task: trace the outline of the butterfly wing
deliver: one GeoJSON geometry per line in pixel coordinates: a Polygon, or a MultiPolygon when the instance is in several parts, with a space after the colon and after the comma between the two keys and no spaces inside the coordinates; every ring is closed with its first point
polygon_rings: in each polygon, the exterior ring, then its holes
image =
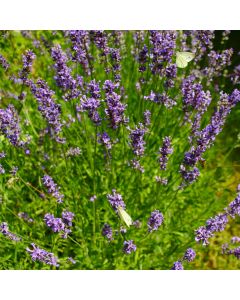
{"type": "Polygon", "coordinates": [[[133,223],[132,219],[128,214],[122,207],[118,207],[118,213],[122,221],[129,227],[133,223]]]}
{"type": "Polygon", "coordinates": [[[182,68],[183,68],[187,67],[188,63],[189,62],[194,59],[194,54],[190,52],[177,52],[176,62],[177,66],[177,67],[182,68]]]}
{"type": "Polygon", "coordinates": [[[188,62],[192,61],[194,58],[194,54],[190,52],[181,52],[181,56],[185,58],[184,59],[188,62]]]}

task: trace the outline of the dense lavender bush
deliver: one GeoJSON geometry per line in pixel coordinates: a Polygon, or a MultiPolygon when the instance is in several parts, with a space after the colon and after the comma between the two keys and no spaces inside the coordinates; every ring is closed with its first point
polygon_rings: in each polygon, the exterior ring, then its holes
{"type": "MultiPolygon", "coordinates": [[[[15,31],[0,32],[0,181],[1,235],[0,260],[2,269],[164,269],[181,270],[207,267],[203,263],[207,249],[212,246],[218,249],[218,256],[227,262],[222,268],[234,268],[234,262],[240,258],[239,248],[224,244],[224,234],[229,230],[235,228],[240,216],[240,187],[234,200],[231,180],[236,172],[229,156],[239,146],[238,129],[230,126],[229,118],[239,111],[240,94],[239,85],[239,65],[232,64],[236,49],[223,47],[230,32],[222,32],[221,51],[215,47],[215,31],[183,31],[128,31],[72,30],[68,31],[15,31]],[[192,58],[182,67],[177,58],[184,51],[190,52],[192,58]],[[225,245],[221,254],[221,244],[225,245]]],[[[240,239],[236,236],[232,238],[232,244],[238,244],[240,239]]]]}

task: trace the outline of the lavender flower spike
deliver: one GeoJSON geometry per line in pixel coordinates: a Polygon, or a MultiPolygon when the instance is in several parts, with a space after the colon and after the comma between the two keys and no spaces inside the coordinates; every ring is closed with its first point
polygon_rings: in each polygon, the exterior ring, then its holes
{"type": "Polygon", "coordinates": [[[126,206],[123,200],[121,195],[117,193],[115,189],[113,189],[112,192],[113,194],[112,195],[110,194],[107,195],[107,198],[109,202],[115,211],[117,212],[117,208],[120,207],[122,207],[124,210],[126,206]]]}
{"type": "Polygon", "coordinates": [[[26,251],[30,254],[33,261],[39,261],[49,265],[52,265],[58,267],[59,265],[57,262],[57,258],[55,257],[53,253],[50,253],[45,250],[41,249],[38,247],[33,243],[31,245],[33,248],[33,250],[31,250],[28,248],[26,248],[26,251]]]}
{"type": "Polygon", "coordinates": [[[131,253],[136,251],[137,247],[136,246],[133,242],[133,240],[127,240],[129,241],[124,241],[123,252],[126,254],[131,254],[131,253]]]}
{"type": "Polygon", "coordinates": [[[168,156],[173,153],[173,149],[171,145],[171,138],[169,137],[165,137],[163,140],[163,144],[161,148],[159,150],[160,158],[159,156],[160,168],[162,170],[166,170],[168,160],[168,156]]]}
{"type": "Polygon", "coordinates": [[[59,187],[54,182],[52,178],[48,175],[44,175],[44,178],[43,176],[42,181],[44,185],[48,190],[48,193],[52,195],[55,199],[56,198],[58,203],[62,203],[64,195],[59,193],[59,187]]]}
{"type": "Polygon", "coordinates": [[[148,221],[148,230],[149,232],[156,231],[162,224],[164,219],[163,214],[158,210],[156,210],[152,212],[150,217],[148,221]]]}

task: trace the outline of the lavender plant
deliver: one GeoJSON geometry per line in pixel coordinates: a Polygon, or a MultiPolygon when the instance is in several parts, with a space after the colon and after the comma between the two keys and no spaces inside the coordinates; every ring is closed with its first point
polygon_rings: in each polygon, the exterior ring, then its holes
{"type": "MultiPolygon", "coordinates": [[[[235,49],[226,47],[232,32],[227,31],[222,34],[221,49],[216,46],[215,36],[218,32],[206,30],[171,31],[167,30],[129,31],[70,30],[66,31],[9,31],[7,35],[0,32],[0,200],[1,217],[0,234],[1,238],[0,259],[2,269],[166,269],[178,270],[203,268],[200,262],[202,253],[229,230],[238,226],[240,211],[239,189],[235,201],[229,202],[239,177],[230,155],[239,148],[238,130],[233,121],[239,113],[240,94],[239,85],[239,65],[234,63],[235,49]],[[183,68],[177,63],[177,53],[188,51],[194,58],[183,68]]],[[[224,254],[218,253],[223,258],[239,259],[239,247],[233,249],[226,245],[224,254]]],[[[231,243],[239,243],[237,232],[231,243]]]]}

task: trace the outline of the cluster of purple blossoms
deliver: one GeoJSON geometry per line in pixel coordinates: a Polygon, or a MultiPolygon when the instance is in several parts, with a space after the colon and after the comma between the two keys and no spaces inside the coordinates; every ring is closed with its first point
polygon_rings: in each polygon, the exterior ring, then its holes
{"type": "Polygon", "coordinates": [[[98,196],[94,195],[90,197],[89,201],[92,202],[96,201],[97,197],[98,196]]]}
{"type": "Polygon", "coordinates": [[[194,181],[199,175],[199,171],[195,166],[192,171],[187,170],[186,166],[190,166],[192,167],[196,165],[198,161],[202,161],[203,160],[202,156],[209,147],[213,144],[215,140],[217,135],[221,132],[227,116],[230,112],[233,107],[240,101],[240,91],[236,89],[229,95],[221,93],[219,103],[217,108],[213,114],[211,118],[210,123],[204,128],[200,131],[197,132],[196,137],[196,146],[192,146],[190,151],[185,153],[184,161],[184,165],[180,165],[180,172],[182,176],[185,181],[190,183],[194,181]],[[188,175],[190,175],[190,180],[187,179],[188,175]],[[190,172],[192,174],[187,174],[190,172]]]}
{"type": "Polygon", "coordinates": [[[113,189],[112,192],[112,194],[108,194],[107,197],[108,200],[110,204],[116,212],[118,207],[122,207],[124,210],[126,206],[123,200],[121,195],[117,193],[115,189],[113,189]]]}
{"type": "Polygon", "coordinates": [[[109,241],[113,240],[113,232],[111,226],[108,224],[104,224],[102,231],[102,235],[108,239],[109,241]]]}
{"type": "Polygon", "coordinates": [[[144,45],[140,51],[138,57],[139,68],[139,72],[143,72],[146,71],[146,65],[148,58],[148,49],[146,45],[144,43],[144,45]]]}
{"type": "Polygon", "coordinates": [[[127,254],[131,254],[131,253],[136,251],[137,247],[136,246],[133,242],[133,240],[126,240],[128,241],[124,241],[123,250],[124,253],[127,254]]]}
{"type": "Polygon", "coordinates": [[[144,136],[147,131],[145,127],[142,123],[140,123],[134,128],[136,129],[129,129],[130,131],[129,138],[130,136],[131,143],[131,147],[133,150],[134,154],[138,156],[142,156],[144,155],[145,147],[146,142],[144,140],[144,136]]]}
{"type": "Polygon", "coordinates": [[[53,78],[55,79],[58,86],[65,92],[68,92],[64,95],[64,99],[67,101],[71,99],[77,98],[80,94],[80,92],[78,88],[78,81],[73,78],[71,74],[71,69],[67,66],[67,62],[68,60],[67,56],[62,50],[60,45],[57,45],[51,49],[51,55],[54,61],[55,62],[54,67],[56,74],[57,75],[53,78]]]}
{"type": "Polygon", "coordinates": [[[91,98],[87,98],[86,95],[83,95],[81,99],[80,105],[78,105],[76,106],[76,110],[79,112],[83,112],[87,111],[88,113],[89,118],[92,120],[95,125],[100,125],[101,121],[101,119],[97,110],[100,107],[101,103],[99,99],[91,98]]]}
{"type": "Polygon", "coordinates": [[[98,99],[101,97],[99,84],[94,80],[93,80],[88,84],[87,89],[90,95],[90,97],[88,97],[85,95],[82,96],[80,104],[76,106],[77,111],[82,112],[87,111],[90,119],[92,120],[95,125],[100,125],[101,121],[100,114],[99,116],[98,109],[101,105],[101,101],[98,99]]]}
{"type": "Polygon", "coordinates": [[[160,164],[160,169],[162,170],[166,170],[167,164],[169,157],[169,155],[173,153],[173,148],[171,142],[171,138],[169,137],[164,137],[163,140],[163,144],[159,151],[160,156],[158,160],[160,164]]]}
{"type": "Polygon", "coordinates": [[[48,193],[52,195],[55,199],[56,198],[58,203],[62,203],[64,195],[59,193],[59,187],[54,182],[52,178],[48,175],[44,175],[44,178],[43,176],[42,181],[44,185],[48,190],[48,193]]]}
{"type": "Polygon", "coordinates": [[[19,212],[18,215],[18,217],[29,223],[33,223],[35,221],[33,219],[29,217],[29,215],[25,212],[19,212]]]}
{"type": "Polygon", "coordinates": [[[2,66],[5,71],[9,68],[9,65],[6,59],[0,54],[0,66],[2,66]]]}
{"type": "Polygon", "coordinates": [[[77,156],[81,155],[82,152],[80,148],[78,147],[77,147],[73,148],[75,147],[71,147],[67,150],[66,155],[66,156],[70,157],[77,156]]]}
{"type": "Polygon", "coordinates": [[[189,261],[187,262],[192,262],[195,258],[196,257],[196,253],[192,248],[188,248],[185,253],[183,259],[184,260],[189,261]]]}
{"type": "Polygon", "coordinates": [[[148,221],[148,231],[150,232],[158,230],[158,229],[162,224],[164,220],[163,214],[158,210],[156,210],[152,212],[150,217],[148,221]]]}
{"type": "Polygon", "coordinates": [[[230,78],[234,85],[236,85],[240,84],[240,65],[236,65],[238,66],[234,67],[233,72],[230,76],[230,78]]]}
{"type": "Polygon", "coordinates": [[[101,51],[101,55],[104,56],[105,56],[110,53],[109,52],[108,41],[107,36],[105,32],[100,30],[91,30],[90,33],[90,35],[94,42],[97,48],[101,51]]]}
{"type": "Polygon", "coordinates": [[[6,222],[2,222],[0,225],[0,232],[11,240],[18,242],[21,241],[21,238],[16,235],[13,233],[9,231],[8,224],[6,222]]]}
{"type": "Polygon", "coordinates": [[[0,174],[5,174],[5,170],[1,164],[0,165],[0,174]]]}
{"type": "Polygon", "coordinates": [[[144,113],[144,122],[143,122],[145,126],[149,126],[151,123],[151,112],[148,110],[147,109],[144,113]]]}
{"type": "Polygon", "coordinates": [[[172,270],[184,270],[183,263],[182,265],[183,261],[187,261],[188,263],[193,261],[194,260],[196,256],[196,252],[191,248],[188,248],[185,253],[183,257],[176,262],[174,264],[172,268],[172,270]]]}
{"type": "Polygon", "coordinates": [[[0,153],[0,159],[5,158],[6,157],[6,153],[3,151],[1,152],[0,153]]]}
{"type": "Polygon", "coordinates": [[[228,216],[235,218],[236,215],[240,216],[240,196],[239,185],[237,191],[237,196],[234,201],[232,201],[224,210],[226,211],[223,213],[221,213],[212,218],[208,219],[206,222],[206,226],[202,226],[195,231],[195,240],[198,242],[202,242],[203,246],[209,244],[208,239],[213,236],[215,232],[220,232],[224,230],[229,220],[228,221],[228,216]]]}
{"type": "Polygon", "coordinates": [[[240,243],[240,237],[234,236],[233,238],[232,236],[231,242],[232,244],[239,243],[240,243]]]}
{"type": "Polygon", "coordinates": [[[195,135],[200,126],[202,116],[207,109],[211,102],[211,95],[209,91],[205,92],[203,89],[202,85],[199,83],[194,83],[195,77],[196,76],[190,76],[183,80],[181,89],[183,96],[183,105],[184,117],[184,121],[190,123],[192,127],[192,134],[195,135]],[[190,115],[192,115],[192,111],[196,111],[195,115],[193,120],[191,120],[190,115]]]}
{"type": "Polygon", "coordinates": [[[233,49],[227,49],[223,51],[221,52],[223,53],[219,53],[213,50],[208,54],[209,64],[210,67],[208,67],[203,70],[203,73],[206,77],[207,75],[208,80],[214,77],[220,76],[225,68],[231,64],[231,60],[233,53],[233,49]]]}
{"type": "Polygon", "coordinates": [[[67,238],[69,233],[71,233],[71,230],[68,228],[72,226],[72,221],[74,217],[74,214],[71,212],[65,211],[63,212],[62,213],[62,218],[55,218],[54,215],[48,213],[44,215],[44,220],[46,224],[53,232],[58,232],[56,233],[62,232],[61,238],[67,238]]]}
{"type": "Polygon", "coordinates": [[[61,122],[61,106],[55,102],[54,98],[53,100],[54,92],[50,90],[46,82],[42,80],[38,80],[36,85],[34,84],[31,85],[31,89],[33,94],[36,98],[39,104],[38,109],[49,125],[52,128],[58,142],[63,142],[66,140],[59,138],[59,134],[63,125],[61,122]]]}
{"type": "Polygon", "coordinates": [[[103,90],[105,91],[106,97],[105,95],[105,100],[107,108],[105,110],[106,115],[110,123],[111,128],[116,129],[118,128],[121,123],[124,124],[128,122],[127,118],[124,115],[127,105],[122,103],[121,104],[120,98],[121,100],[121,95],[118,94],[114,91],[118,86],[119,85],[109,80],[106,80],[103,86],[103,90]]]}
{"type": "Polygon", "coordinates": [[[181,262],[179,261],[178,261],[174,263],[172,268],[170,269],[173,270],[184,270],[184,268],[181,262]]]}
{"type": "Polygon", "coordinates": [[[167,178],[163,178],[159,176],[155,176],[155,178],[156,182],[162,184],[163,185],[167,185],[168,183],[168,179],[167,178]]]}
{"type": "Polygon", "coordinates": [[[69,30],[71,31],[67,31],[67,32],[72,44],[71,48],[73,53],[72,58],[73,62],[78,62],[83,68],[86,73],[86,74],[90,75],[89,60],[88,52],[89,44],[89,39],[88,32],[83,30],[69,30]]]}
{"type": "Polygon", "coordinates": [[[23,146],[25,142],[20,141],[20,132],[19,121],[19,117],[13,105],[10,104],[6,109],[0,109],[0,132],[7,138],[8,138],[12,145],[17,146],[23,146]]]}
{"type": "Polygon", "coordinates": [[[240,216],[240,193],[239,191],[236,197],[229,205],[227,209],[226,209],[228,214],[233,218],[235,218],[235,216],[240,216]]]}
{"type": "Polygon", "coordinates": [[[101,133],[103,134],[98,134],[98,143],[99,143],[105,146],[106,149],[110,150],[112,148],[112,144],[110,136],[105,132],[101,133]]]}
{"type": "Polygon", "coordinates": [[[176,32],[172,31],[157,31],[153,30],[151,31],[150,32],[150,39],[151,47],[150,52],[150,57],[152,60],[150,64],[151,70],[153,74],[159,74],[163,77],[165,69],[164,68],[165,64],[171,62],[175,47],[176,47],[176,32]]]}
{"type": "Polygon", "coordinates": [[[109,51],[111,53],[109,53],[111,61],[112,69],[114,75],[114,79],[116,82],[120,82],[121,76],[120,74],[121,68],[120,62],[121,58],[120,53],[120,49],[116,48],[110,48],[109,51]]]}
{"type": "Polygon", "coordinates": [[[31,50],[27,50],[22,56],[23,66],[22,70],[19,72],[19,76],[22,81],[25,82],[26,82],[27,79],[29,74],[31,71],[33,62],[36,57],[36,56],[31,50]]]}
{"type": "Polygon", "coordinates": [[[139,160],[134,159],[133,158],[130,162],[131,167],[136,170],[138,170],[142,173],[144,173],[144,167],[141,165],[139,160]]]}
{"type": "Polygon", "coordinates": [[[214,236],[215,232],[219,232],[224,230],[228,222],[227,214],[226,213],[224,214],[220,214],[206,221],[206,226],[202,226],[198,228],[195,232],[195,238],[196,242],[202,242],[203,245],[208,245],[209,243],[208,239],[214,236]]]}
{"type": "Polygon", "coordinates": [[[161,94],[155,94],[152,90],[151,92],[148,96],[144,96],[144,100],[150,101],[155,103],[164,105],[167,109],[171,109],[178,103],[172,99],[165,93],[161,94]]]}
{"type": "Polygon", "coordinates": [[[207,51],[213,48],[213,40],[215,36],[214,31],[210,30],[192,30],[188,32],[185,31],[186,37],[189,36],[191,37],[191,44],[190,48],[186,49],[183,50],[185,51],[190,51],[196,53],[195,60],[195,61],[199,61],[207,51]]]}
{"type": "Polygon", "coordinates": [[[42,262],[46,264],[51,265],[58,267],[60,265],[56,262],[58,262],[58,260],[54,255],[53,253],[48,252],[45,250],[41,249],[38,247],[33,243],[30,245],[34,248],[32,250],[28,248],[26,248],[26,251],[30,254],[33,261],[37,261],[42,262]]]}

